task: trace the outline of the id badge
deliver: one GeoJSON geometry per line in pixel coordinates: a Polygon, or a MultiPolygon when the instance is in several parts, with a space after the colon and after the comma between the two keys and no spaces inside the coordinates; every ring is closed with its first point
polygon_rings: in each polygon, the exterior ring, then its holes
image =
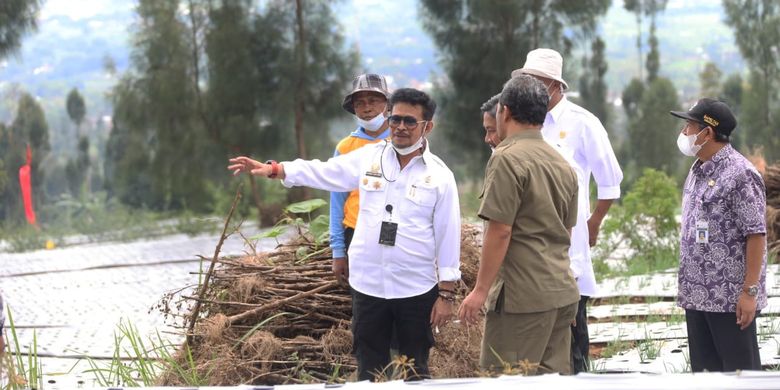
{"type": "Polygon", "coordinates": [[[709,240],[709,235],[708,222],[704,221],[698,221],[696,224],[696,243],[701,244],[708,244],[709,240]]]}
{"type": "Polygon", "coordinates": [[[398,224],[393,222],[383,221],[381,225],[379,240],[379,244],[390,246],[394,246],[396,238],[397,232],[398,224]]]}

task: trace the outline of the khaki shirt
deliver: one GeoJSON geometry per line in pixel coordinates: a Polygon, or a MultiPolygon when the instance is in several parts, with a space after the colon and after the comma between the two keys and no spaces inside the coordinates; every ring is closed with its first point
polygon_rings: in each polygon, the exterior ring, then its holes
{"type": "Polygon", "coordinates": [[[564,158],[543,139],[540,131],[526,131],[506,139],[500,144],[488,163],[479,217],[512,226],[511,241],[497,278],[492,286],[486,303],[488,309],[510,313],[531,313],[556,309],[578,301],[579,295],[576,282],[570,269],[569,249],[570,243],[569,229],[575,225],[577,220],[578,183],[576,173],[564,158]]]}

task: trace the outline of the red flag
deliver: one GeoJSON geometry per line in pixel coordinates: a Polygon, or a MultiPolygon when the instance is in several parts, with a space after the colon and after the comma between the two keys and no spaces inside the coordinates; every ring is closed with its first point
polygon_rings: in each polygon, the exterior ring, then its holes
{"type": "Polygon", "coordinates": [[[26,164],[19,168],[19,177],[22,196],[24,204],[26,218],[29,224],[36,225],[36,218],[33,207],[31,185],[31,175],[30,177],[31,165],[30,167],[32,156],[30,147],[28,143],[26,153],[26,164]]]}

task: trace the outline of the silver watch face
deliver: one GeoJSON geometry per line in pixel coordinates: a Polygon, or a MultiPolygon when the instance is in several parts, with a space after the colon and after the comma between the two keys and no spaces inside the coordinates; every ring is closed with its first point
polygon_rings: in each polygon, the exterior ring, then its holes
{"type": "Polygon", "coordinates": [[[748,295],[752,296],[756,296],[758,293],[758,285],[748,286],[747,291],[748,295]]]}

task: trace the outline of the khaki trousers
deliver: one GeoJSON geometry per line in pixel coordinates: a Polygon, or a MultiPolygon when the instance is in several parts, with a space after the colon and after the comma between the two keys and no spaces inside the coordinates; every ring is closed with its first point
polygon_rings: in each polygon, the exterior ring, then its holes
{"type": "Polygon", "coordinates": [[[555,372],[563,374],[571,374],[570,350],[571,346],[571,323],[575,318],[577,312],[578,302],[563,307],[543,312],[518,314],[490,311],[487,315],[480,357],[480,367],[485,370],[502,371],[505,364],[509,364],[513,367],[517,367],[525,360],[532,364],[527,374],[531,375],[555,372]]]}

